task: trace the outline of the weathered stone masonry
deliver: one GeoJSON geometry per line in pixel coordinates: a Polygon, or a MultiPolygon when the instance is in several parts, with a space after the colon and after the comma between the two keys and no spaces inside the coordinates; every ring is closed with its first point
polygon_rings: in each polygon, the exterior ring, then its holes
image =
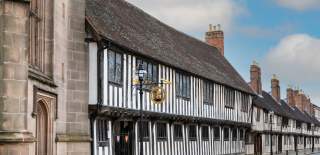
{"type": "Polygon", "coordinates": [[[0,155],[34,155],[36,151],[36,115],[35,110],[38,100],[45,101],[49,108],[51,123],[49,123],[50,133],[48,136],[48,154],[75,154],[79,155],[90,154],[90,143],[87,100],[88,96],[88,82],[87,53],[85,41],[85,0],[57,0],[51,1],[43,0],[46,2],[45,47],[44,52],[45,70],[41,72],[31,69],[28,64],[28,56],[30,41],[29,30],[30,14],[29,10],[30,6],[30,0],[1,0],[0,3],[0,155]]]}

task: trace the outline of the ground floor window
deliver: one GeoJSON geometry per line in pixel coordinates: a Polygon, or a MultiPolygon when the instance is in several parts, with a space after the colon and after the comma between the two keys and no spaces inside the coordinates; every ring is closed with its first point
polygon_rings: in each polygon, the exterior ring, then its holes
{"type": "Polygon", "coordinates": [[[197,133],[196,126],[194,125],[190,125],[189,128],[189,140],[192,141],[196,141],[197,139],[197,133]]]}
{"type": "Polygon", "coordinates": [[[235,141],[236,141],[238,136],[237,129],[238,128],[233,128],[232,131],[232,140],[235,141]]]}
{"type": "Polygon", "coordinates": [[[270,139],[270,135],[265,135],[265,145],[268,146],[269,144],[270,139]]]}
{"type": "Polygon", "coordinates": [[[209,131],[208,126],[202,126],[202,140],[208,141],[209,139],[209,131]]]}
{"type": "Polygon", "coordinates": [[[239,133],[240,131],[240,140],[244,140],[244,133],[243,129],[240,129],[239,133]]]}
{"type": "Polygon", "coordinates": [[[182,125],[179,124],[175,124],[174,127],[174,140],[178,140],[177,141],[183,140],[183,138],[182,125]]]}
{"type": "Polygon", "coordinates": [[[214,139],[215,141],[219,141],[220,139],[220,128],[218,127],[214,127],[214,139]]]}
{"type": "Polygon", "coordinates": [[[224,136],[224,141],[228,141],[229,139],[229,128],[225,127],[224,130],[223,134],[224,134],[223,138],[224,136]]]}
{"type": "Polygon", "coordinates": [[[167,132],[166,123],[157,123],[157,139],[160,140],[167,140],[167,132]]]}
{"type": "MultiPolygon", "coordinates": [[[[143,133],[141,133],[143,138],[143,141],[148,141],[149,139],[149,123],[146,121],[142,121],[142,131],[141,132],[143,133]]],[[[140,132],[138,133],[139,135],[140,133],[140,132]]]]}

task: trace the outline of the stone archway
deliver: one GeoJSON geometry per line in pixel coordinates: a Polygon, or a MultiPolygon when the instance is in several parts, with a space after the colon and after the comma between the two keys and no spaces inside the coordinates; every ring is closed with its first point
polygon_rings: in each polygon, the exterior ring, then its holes
{"type": "Polygon", "coordinates": [[[35,132],[36,141],[35,146],[36,155],[53,155],[54,153],[54,132],[55,134],[54,122],[57,117],[57,112],[56,110],[57,106],[56,104],[57,96],[54,94],[40,90],[37,88],[35,88],[35,98],[33,107],[33,111],[32,115],[33,115],[36,121],[35,132]]]}
{"type": "Polygon", "coordinates": [[[36,147],[36,155],[48,155],[48,151],[49,144],[48,146],[49,140],[49,138],[48,138],[50,134],[49,130],[50,122],[49,116],[50,114],[45,102],[41,100],[38,103],[36,111],[37,112],[36,123],[36,140],[37,138],[36,147]]]}

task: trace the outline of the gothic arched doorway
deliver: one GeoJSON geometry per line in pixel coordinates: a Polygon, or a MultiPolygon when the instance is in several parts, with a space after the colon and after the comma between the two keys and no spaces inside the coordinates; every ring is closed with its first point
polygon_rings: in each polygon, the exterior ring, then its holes
{"type": "Polygon", "coordinates": [[[36,125],[36,136],[37,140],[36,145],[36,151],[37,151],[36,155],[48,155],[48,145],[49,127],[49,114],[48,109],[46,105],[43,101],[39,101],[37,107],[36,112],[37,110],[36,125]]]}

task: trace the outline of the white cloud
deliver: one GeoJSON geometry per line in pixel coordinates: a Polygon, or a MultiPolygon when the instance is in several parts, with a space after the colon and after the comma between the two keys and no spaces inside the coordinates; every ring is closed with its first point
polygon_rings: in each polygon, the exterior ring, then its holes
{"type": "Polygon", "coordinates": [[[265,59],[263,63],[263,67],[269,76],[273,73],[278,74],[281,80],[284,80],[288,84],[298,85],[303,88],[307,88],[306,92],[309,93],[320,105],[320,94],[315,92],[320,92],[320,75],[320,38],[313,37],[307,34],[295,34],[283,38],[275,47],[270,50],[265,59]]]}
{"type": "Polygon", "coordinates": [[[181,31],[189,33],[202,32],[204,33],[208,28],[208,24],[215,24],[213,25],[221,24],[224,31],[229,31],[232,26],[234,17],[242,13],[246,12],[242,4],[238,3],[233,0],[176,0],[126,0],[135,5],[155,17],[167,24],[181,31]]]}
{"type": "Polygon", "coordinates": [[[267,38],[265,37],[272,38],[280,38],[292,32],[295,28],[295,26],[293,24],[289,23],[285,23],[275,27],[269,27],[253,26],[241,27],[237,29],[244,35],[255,38],[267,38]]]}
{"type": "Polygon", "coordinates": [[[297,10],[300,11],[311,9],[319,9],[320,7],[320,1],[318,0],[275,0],[278,5],[291,9],[297,10]]]}

